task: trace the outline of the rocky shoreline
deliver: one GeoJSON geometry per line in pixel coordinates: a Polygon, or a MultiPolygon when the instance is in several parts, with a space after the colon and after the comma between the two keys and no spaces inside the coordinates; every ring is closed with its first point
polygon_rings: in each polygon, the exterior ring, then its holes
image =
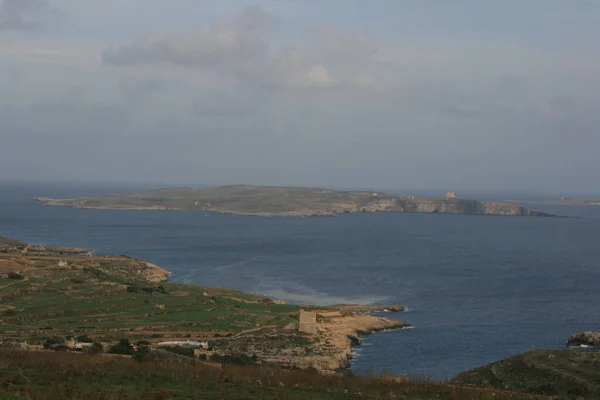
{"type": "MultiPolygon", "coordinates": [[[[0,237],[0,288],[4,288],[1,311],[11,311],[0,315],[0,322],[21,326],[25,323],[29,324],[26,330],[0,333],[0,341],[23,343],[40,335],[50,335],[54,337],[82,336],[79,325],[88,327],[84,332],[103,344],[122,339],[141,340],[150,344],[156,352],[160,350],[160,342],[187,343],[192,337],[194,342],[210,343],[211,350],[203,355],[208,360],[212,356],[243,356],[265,365],[288,368],[312,368],[325,372],[335,372],[349,367],[353,347],[362,343],[359,336],[385,330],[405,328],[409,325],[399,320],[372,315],[379,312],[402,312],[405,308],[399,305],[377,306],[343,304],[332,306],[303,306],[287,305],[281,301],[224,289],[168,283],[169,271],[146,261],[125,256],[111,256],[97,255],[90,249],[46,247],[0,237]],[[45,300],[54,311],[48,312],[37,308],[29,313],[28,303],[23,301],[28,298],[33,306],[45,300]],[[53,326],[58,318],[66,317],[69,323],[58,330],[53,326]],[[38,327],[38,321],[42,318],[52,321],[38,327]],[[203,330],[195,329],[205,321],[210,321],[203,330]],[[76,305],[86,304],[86,308],[78,312],[76,305]],[[52,296],[58,291],[64,295],[58,299],[52,296]],[[181,309],[187,301],[190,305],[186,312],[181,309]],[[101,327],[106,323],[116,324],[119,328],[111,326],[101,327]],[[12,306],[12,301],[20,301],[19,306],[12,306]],[[122,316],[124,309],[130,315],[122,316]]],[[[39,347],[40,343],[30,343],[39,347]]]]}
{"type": "Polygon", "coordinates": [[[349,368],[351,364],[352,354],[352,348],[361,344],[361,336],[382,331],[406,328],[411,325],[396,319],[379,317],[363,313],[349,312],[345,310],[354,308],[358,310],[373,309],[377,310],[388,309],[394,309],[394,306],[386,307],[377,307],[344,305],[338,310],[334,306],[325,308],[305,307],[300,311],[298,322],[286,326],[284,331],[269,331],[256,334],[241,335],[234,338],[221,340],[215,344],[217,351],[232,354],[243,353],[249,355],[255,355],[265,364],[284,368],[301,369],[307,369],[312,368],[324,373],[332,373],[349,368]]]}
{"type": "Polygon", "coordinates": [[[587,332],[579,332],[572,335],[568,338],[567,343],[567,347],[592,347],[596,348],[600,347],[600,332],[593,332],[589,331],[587,332]]]}

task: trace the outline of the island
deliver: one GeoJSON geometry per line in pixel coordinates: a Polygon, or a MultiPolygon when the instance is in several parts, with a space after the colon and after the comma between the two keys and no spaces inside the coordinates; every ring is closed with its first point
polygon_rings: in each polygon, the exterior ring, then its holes
{"type": "MultiPolygon", "coordinates": [[[[529,204],[546,205],[569,206],[600,206],[600,197],[559,197],[561,198],[537,199],[528,200],[525,202],[529,204]]],[[[521,203],[524,201],[510,200],[506,200],[506,202],[511,203],[521,203]]]]}
{"type": "Polygon", "coordinates": [[[208,188],[176,188],[152,190],[129,195],[114,194],[97,197],[89,197],[70,199],[59,199],[40,197],[34,199],[46,206],[59,206],[77,208],[121,210],[199,210],[217,213],[262,216],[330,216],[349,213],[391,212],[422,213],[439,213],[514,216],[554,216],[547,213],[533,210],[516,204],[463,199],[450,192],[445,197],[429,198],[410,196],[394,196],[379,192],[361,191],[343,191],[315,188],[281,187],[234,185],[208,188]]]}

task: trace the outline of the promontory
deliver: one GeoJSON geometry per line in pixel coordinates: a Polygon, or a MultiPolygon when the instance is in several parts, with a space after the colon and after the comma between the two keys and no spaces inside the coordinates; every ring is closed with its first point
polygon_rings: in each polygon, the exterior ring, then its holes
{"type": "Polygon", "coordinates": [[[69,199],[35,198],[45,206],[62,206],[76,208],[126,210],[200,210],[218,213],[263,216],[329,216],[347,213],[376,212],[402,212],[518,216],[553,216],[550,214],[534,210],[515,204],[463,199],[451,193],[439,198],[428,198],[412,196],[395,196],[379,192],[363,191],[340,191],[315,188],[254,186],[245,185],[234,185],[208,188],[174,188],[153,190],[127,195],[113,194],[97,197],[88,197],[69,199]]]}

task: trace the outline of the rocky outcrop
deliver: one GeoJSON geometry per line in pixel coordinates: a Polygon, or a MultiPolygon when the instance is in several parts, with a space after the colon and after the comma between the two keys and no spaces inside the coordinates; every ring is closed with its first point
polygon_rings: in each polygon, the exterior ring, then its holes
{"type": "Polygon", "coordinates": [[[308,357],[305,361],[315,368],[325,370],[337,370],[349,367],[352,356],[352,347],[361,343],[360,336],[386,330],[403,328],[410,325],[398,320],[373,316],[369,315],[360,314],[358,315],[345,315],[326,318],[318,325],[319,341],[324,349],[328,349],[331,354],[315,355],[308,357]]]}
{"type": "MultiPolygon", "coordinates": [[[[391,329],[399,329],[409,326],[404,322],[394,319],[378,317],[366,314],[347,313],[350,307],[357,307],[362,311],[366,311],[365,306],[353,306],[347,305],[340,309],[329,307],[322,309],[311,308],[311,311],[303,310],[300,314],[299,323],[294,326],[287,326],[288,333],[275,331],[260,335],[255,332],[239,335],[229,339],[223,339],[215,344],[216,351],[220,353],[256,355],[263,363],[280,367],[305,369],[312,368],[325,372],[337,371],[349,367],[352,356],[352,347],[361,344],[361,335],[391,329]],[[291,332],[290,329],[296,329],[298,332],[291,332]]],[[[389,309],[400,309],[400,306],[386,308],[389,309]]]]}
{"type": "Polygon", "coordinates": [[[596,347],[600,347],[600,332],[581,332],[573,334],[569,337],[567,342],[567,346],[583,346],[596,347]]]}

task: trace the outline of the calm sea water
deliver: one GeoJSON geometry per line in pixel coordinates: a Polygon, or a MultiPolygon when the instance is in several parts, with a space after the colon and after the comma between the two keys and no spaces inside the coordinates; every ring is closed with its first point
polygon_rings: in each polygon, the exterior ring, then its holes
{"type": "Polygon", "coordinates": [[[95,248],[100,253],[129,255],[144,258],[173,272],[173,281],[227,287],[264,294],[294,302],[325,303],[351,302],[406,305],[410,311],[397,315],[415,328],[370,335],[356,351],[353,368],[358,373],[383,371],[441,379],[447,378],[467,369],[535,348],[562,348],[569,334],[584,330],[600,330],[600,208],[568,207],[544,209],[564,214],[583,216],[579,219],[527,218],[421,214],[363,214],[335,217],[289,218],[229,216],[198,212],[174,211],[109,211],[42,207],[30,199],[35,196],[67,197],[127,191],[123,188],[56,187],[3,185],[0,189],[0,235],[19,238],[32,243],[95,248]]]}

